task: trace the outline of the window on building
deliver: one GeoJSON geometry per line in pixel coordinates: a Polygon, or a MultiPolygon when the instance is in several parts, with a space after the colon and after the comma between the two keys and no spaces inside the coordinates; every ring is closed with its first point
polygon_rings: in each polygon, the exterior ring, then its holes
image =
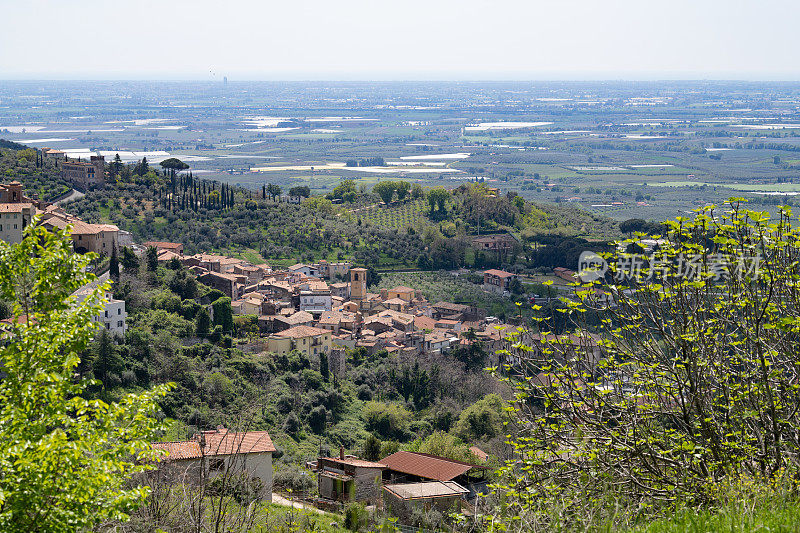
{"type": "Polygon", "coordinates": [[[104,313],[106,318],[110,317],[109,316],[108,310],[104,310],[106,311],[104,313]]]}
{"type": "Polygon", "coordinates": [[[123,327],[123,321],[117,321],[117,327],[123,327]]]}
{"type": "Polygon", "coordinates": [[[18,225],[16,224],[14,224],[14,228],[15,230],[18,229],[18,225]]]}
{"type": "Polygon", "coordinates": [[[225,465],[224,458],[216,457],[212,457],[209,462],[209,469],[212,471],[224,471],[225,465]]]}
{"type": "Polygon", "coordinates": [[[118,311],[118,315],[122,314],[121,313],[121,308],[118,308],[117,311],[118,311]]]}

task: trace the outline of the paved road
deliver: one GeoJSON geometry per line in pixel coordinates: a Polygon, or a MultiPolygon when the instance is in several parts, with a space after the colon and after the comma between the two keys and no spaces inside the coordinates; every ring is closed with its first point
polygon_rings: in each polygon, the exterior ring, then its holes
{"type": "Polygon", "coordinates": [[[76,200],[85,196],[85,194],[75,189],[73,189],[69,195],[59,201],[55,202],[56,205],[60,205],[71,201],[76,200]]]}

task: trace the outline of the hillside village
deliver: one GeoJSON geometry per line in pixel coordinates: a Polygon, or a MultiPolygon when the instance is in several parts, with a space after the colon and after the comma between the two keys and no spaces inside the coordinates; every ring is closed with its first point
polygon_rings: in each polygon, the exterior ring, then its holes
{"type": "Polygon", "coordinates": [[[422,2],[328,2],[77,0],[2,2],[0,21],[0,533],[800,533],[800,68],[800,2],[604,2],[422,2]]]}
{"type": "MultiPolygon", "coordinates": [[[[274,268],[267,264],[254,264],[243,259],[207,253],[185,254],[183,243],[152,241],[134,243],[130,235],[111,224],[88,224],[58,205],[25,196],[18,181],[0,185],[0,238],[10,243],[21,242],[25,228],[37,217],[40,224],[49,229],[68,230],[76,253],[95,252],[99,257],[99,280],[73,294],[78,302],[101,282],[115,281],[109,272],[120,255],[130,255],[173,269],[180,268],[213,291],[228,298],[230,313],[249,319],[254,327],[249,336],[249,350],[267,357],[297,354],[334,377],[344,376],[349,353],[355,350],[366,356],[397,357],[406,360],[438,356],[475,345],[488,355],[485,365],[519,364],[511,355],[501,360],[494,353],[503,346],[508,325],[475,306],[444,301],[430,302],[412,287],[400,286],[369,292],[369,270],[346,262],[297,263],[286,268],[274,268]]],[[[472,508],[487,484],[489,454],[474,445],[469,451],[469,461],[400,449],[383,457],[366,458],[346,453],[343,445],[337,455],[319,457],[303,465],[317,476],[315,496],[305,504],[339,512],[345,504],[356,502],[379,507],[403,520],[412,520],[413,509],[446,511],[472,508]]],[[[277,450],[268,431],[238,431],[221,426],[197,431],[188,440],[153,443],[153,448],[164,452],[159,468],[174,484],[190,475],[201,479],[246,472],[257,484],[258,497],[273,501],[273,455],[277,450]]],[[[97,187],[103,163],[101,157],[89,163],[61,159],[63,154],[44,148],[42,158],[58,158],[63,175],[77,187],[97,187]]],[[[94,320],[113,337],[121,340],[128,328],[126,302],[108,293],[104,310],[94,320]]],[[[507,296],[518,275],[497,269],[483,271],[484,291],[507,296]]],[[[491,250],[509,247],[507,239],[488,236],[476,240],[476,246],[491,250]]],[[[212,322],[217,305],[205,305],[212,322]]]]}

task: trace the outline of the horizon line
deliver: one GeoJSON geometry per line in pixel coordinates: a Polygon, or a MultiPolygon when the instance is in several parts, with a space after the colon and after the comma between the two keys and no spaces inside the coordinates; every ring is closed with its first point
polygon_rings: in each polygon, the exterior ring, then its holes
{"type": "MultiPolygon", "coordinates": [[[[457,77],[449,78],[346,78],[289,77],[285,78],[251,78],[247,77],[227,79],[228,83],[299,83],[316,82],[339,83],[419,83],[424,82],[451,83],[557,83],[570,82],[574,83],[603,82],[723,82],[746,83],[800,83],[800,76],[791,78],[703,77],[621,77],[554,78],[461,78],[457,77]]],[[[139,78],[127,77],[71,77],[67,78],[25,77],[0,78],[0,83],[19,82],[191,82],[224,83],[228,75],[221,75],[217,78],[173,77],[143,77],[139,78]]]]}

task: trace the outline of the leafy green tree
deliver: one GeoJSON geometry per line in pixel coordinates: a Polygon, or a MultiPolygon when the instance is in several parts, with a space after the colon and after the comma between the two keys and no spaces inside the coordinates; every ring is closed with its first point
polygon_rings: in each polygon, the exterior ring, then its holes
{"type": "Polygon", "coordinates": [[[514,278],[509,284],[509,290],[512,294],[517,295],[524,294],[525,290],[523,285],[519,278],[514,278]]]}
{"type": "Polygon", "coordinates": [[[147,174],[150,170],[148,160],[144,156],[134,167],[133,173],[139,176],[143,176],[147,174]]]}
{"type": "Polygon", "coordinates": [[[210,316],[206,307],[202,307],[196,314],[196,335],[199,337],[204,337],[208,336],[211,324],[211,320],[210,316]]]}
{"type": "Polygon", "coordinates": [[[13,321],[4,327],[4,341],[0,347],[0,362],[4,375],[0,385],[0,530],[10,532],[91,530],[94,525],[107,520],[125,520],[148,496],[148,488],[129,484],[132,476],[149,468],[154,455],[149,443],[159,425],[155,418],[158,408],[156,400],[166,392],[166,386],[140,394],[123,395],[119,401],[107,403],[83,398],[88,382],[74,380],[74,372],[97,325],[91,320],[102,309],[101,302],[106,286],[99,286],[79,304],[69,295],[95,278],[84,271],[94,258],[93,254],[81,255],[72,253],[70,237],[63,231],[50,232],[32,223],[25,231],[26,238],[19,244],[0,243],[0,298],[13,302],[13,321]]]}
{"type": "Polygon", "coordinates": [[[390,204],[393,198],[396,188],[395,182],[387,180],[376,183],[373,189],[373,193],[377,194],[383,201],[386,205],[390,204]]]}
{"type": "Polygon", "coordinates": [[[296,186],[290,188],[289,192],[289,196],[309,198],[311,194],[310,188],[307,186],[296,186]]]}
{"type": "Polygon", "coordinates": [[[412,198],[417,199],[422,198],[426,195],[423,188],[420,184],[416,183],[412,186],[411,190],[411,194],[412,198]]]}
{"type": "Polygon", "coordinates": [[[114,158],[112,162],[109,166],[110,166],[110,172],[111,176],[115,177],[119,176],[119,175],[124,167],[124,165],[119,154],[120,153],[116,153],[114,158]]]}
{"type": "Polygon", "coordinates": [[[366,428],[370,431],[374,431],[386,438],[401,438],[411,417],[410,413],[402,407],[394,404],[390,404],[372,401],[365,404],[364,411],[364,417],[366,424],[366,428]]]}
{"type": "Polygon", "coordinates": [[[92,366],[95,377],[99,379],[104,390],[109,386],[109,376],[117,376],[124,368],[124,362],[117,352],[111,333],[103,327],[95,340],[94,355],[94,359],[92,362],[92,366]]]}
{"type": "Polygon", "coordinates": [[[647,226],[646,220],[641,219],[629,219],[620,223],[620,231],[628,234],[640,231],[644,231],[647,226]]]}
{"type": "Polygon", "coordinates": [[[411,184],[406,181],[395,181],[395,191],[399,200],[402,201],[407,197],[411,189],[411,184]]]}
{"type": "Polygon", "coordinates": [[[324,351],[320,355],[320,373],[326,383],[329,379],[330,375],[328,355],[324,351]]]}
{"type": "Polygon", "coordinates": [[[450,197],[450,193],[445,189],[441,187],[437,187],[429,190],[427,193],[427,200],[430,207],[431,214],[433,214],[435,209],[440,219],[444,215],[447,201],[450,197]]]}
{"type": "Polygon", "coordinates": [[[489,394],[463,411],[455,425],[453,433],[465,442],[491,439],[502,434],[503,428],[505,404],[501,397],[495,394],[489,394]]]}
{"type": "Polygon", "coordinates": [[[326,425],[328,418],[328,411],[324,406],[320,405],[313,408],[308,415],[308,425],[313,432],[317,434],[322,434],[325,430],[326,425]]]}
{"type": "Polygon", "coordinates": [[[472,341],[468,345],[457,347],[453,352],[453,357],[462,362],[469,371],[478,371],[485,367],[487,356],[486,351],[482,343],[478,341],[472,341]]]}
{"type": "Polygon", "coordinates": [[[270,197],[270,198],[274,200],[279,197],[282,191],[281,187],[273,183],[271,183],[266,185],[266,192],[270,197]]]}
{"type": "Polygon", "coordinates": [[[330,214],[334,212],[334,207],[332,202],[326,198],[322,197],[312,197],[303,201],[302,205],[312,211],[317,212],[321,214],[326,215],[330,214]]]}
{"type": "Polygon", "coordinates": [[[189,169],[189,165],[180,160],[176,158],[169,158],[160,162],[160,166],[167,171],[169,171],[171,177],[174,177],[177,171],[189,169]]]}
{"type": "Polygon", "coordinates": [[[406,446],[409,451],[413,451],[421,453],[425,453],[464,462],[473,463],[479,462],[466,444],[456,436],[440,431],[435,431],[424,439],[419,439],[406,446]]]}
{"type": "Polygon", "coordinates": [[[213,320],[215,325],[221,326],[223,332],[226,333],[231,332],[233,328],[233,317],[231,305],[231,299],[228,297],[220,297],[212,303],[213,315],[214,315],[213,320]]]}
{"type": "Polygon", "coordinates": [[[381,442],[378,438],[371,434],[370,434],[365,441],[363,454],[365,459],[371,461],[378,461],[381,457],[381,442]]]}
{"type": "Polygon", "coordinates": [[[355,181],[351,179],[343,180],[343,181],[332,190],[331,197],[334,199],[341,199],[350,202],[354,201],[357,195],[357,190],[355,181]]]}
{"type": "MultiPolygon", "coordinates": [[[[797,385],[797,344],[800,331],[800,273],[796,260],[800,251],[800,229],[786,207],[771,221],[769,213],[745,210],[735,198],[723,209],[710,206],[666,225],[662,241],[638,270],[627,269],[624,255],[604,254],[610,268],[611,286],[596,292],[606,281],[594,280],[576,292],[581,301],[567,302],[564,309],[571,335],[553,335],[539,319],[537,343],[523,330],[510,334],[508,353],[519,358],[513,365],[523,379],[513,381],[517,390],[516,419],[526,434],[513,442],[517,452],[502,473],[496,492],[503,505],[494,513],[498,529],[528,531],[542,518],[535,510],[554,505],[581,506],[581,516],[573,515],[564,529],[593,530],[580,520],[591,515],[602,521],[613,518],[603,511],[610,501],[618,502],[637,514],[670,512],[677,505],[709,506],[723,501],[730,488],[741,487],[757,492],[794,484],[800,472],[800,446],[795,429],[800,425],[800,389],[797,385]],[[602,320],[601,338],[588,334],[588,327],[600,313],[602,320]]],[[[639,242],[636,236],[618,244],[617,251],[639,242]]]]}
{"type": "Polygon", "coordinates": [[[154,246],[149,246],[146,251],[146,262],[147,270],[153,272],[157,271],[158,265],[158,255],[157,250],[154,246]]]}
{"type": "Polygon", "coordinates": [[[299,419],[295,413],[291,412],[284,421],[283,428],[286,433],[293,436],[300,432],[302,426],[299,419]]]}

